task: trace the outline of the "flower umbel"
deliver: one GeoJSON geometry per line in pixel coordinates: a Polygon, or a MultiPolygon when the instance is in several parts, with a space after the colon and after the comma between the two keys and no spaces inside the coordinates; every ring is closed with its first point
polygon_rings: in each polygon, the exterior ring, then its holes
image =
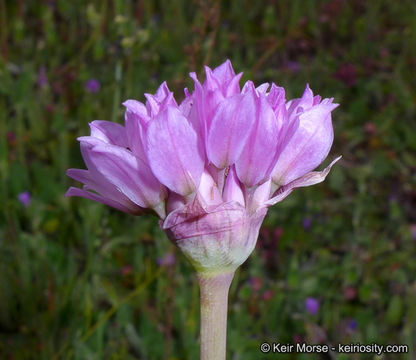
{"type": "MultiPolygon", "coordinates": [[[[301,98],[286,101],[284,89],[275,85],[263,84],[257,87],[249,80],[240,90],[239,81],[242,74],[235,74],[229,60],[215,69],[205,68],[206,80],[201,84],[194,73],[190,74],[195,83],[193,94],[185,88],[185,98],[179,105],[164,82],[154,95],[145,94],[146,103],[133,100],[126,100],[125,126],[105,121],[92,121],[90,136],[80,137],[81,152],[88,170],[69,169],[67,175],[84,184],[83,189],[71,187],[65,195],[85,197],[111,206],[127,213],[138,215],[150,211],[159,217],[161,227],[172,241],[178,246],[196,269],[201,292],[201,360],[224,360],[226,352],[226,322],[228,291],[236,268],[243,263],[254,249],[261,224],[270,206],[282,200],[296,188],[315,184],[323,181],[338,157],[322,172],[313,171],[327,156],[333,141],[331,113],[337,106],[332,100],[314,96],[308,85],[301,98]]],[[[317,311],[316,304],[305,304],[310,312],[317,311]]]]}
{"type": "Polygon", "coordinates": [[[195,85],[193,94],[185,88],[185,98],[179,105],[165,82],[154,95],[145,94],[146,102],[128,100],[122,104],[126,107],[125,126],[105,121],[90,122],[91,136],[80,137],[81,149],[87,170],[69,169],[67,175],[84,184],[82,189],[71,187],[65,195],[85,197],[111,206],[125,212],[137,215],[151,211],[160,218],[160,226],[189,259],[198,272],[214,274],[232,272],[245,261],[254,248],[260,227],[268,207],[282,200],[298,187],[313,185],[324,180],[334,162],[321,172],[312,171],[326,158],[333,141],[331,113],[337,106],[332,99],[323,99],[318,95],[314,96],[308,85],[301,98],[286,101],[284,89],[274,84],[263,84],[257,87],[249,80],[240,90],[239,81],[242,74],[235,73],[229,60],[213,70],[206,67],[206,79],[202,84],[192,72],[195,85]]]}

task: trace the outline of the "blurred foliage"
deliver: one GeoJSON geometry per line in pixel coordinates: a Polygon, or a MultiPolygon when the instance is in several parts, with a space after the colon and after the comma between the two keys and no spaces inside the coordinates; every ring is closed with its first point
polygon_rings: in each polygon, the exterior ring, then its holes
{"type": "MultiPolygon", "coordinates": [[[[284,359],[330,359],[318,354],[261,355],[259,347],[263,341],[320,343],[408,344],[409,354],[385,355],[383,359],[416,359],[416,108],[416,3],[410,0],[252,1],[192,1],[72,0],[17,1],[0,0],[0,359],[198,359],[199,308],[198,289],[191,267],[159,229],[156,218],[129,216],[85,199],[63,197],[71,181],[64,173],[68,167],[83,167],[76,136],[88,134],[88,123],[96,118],[123,122],[122,101],[129,98],[144,100],[143,93],[154,91],[164,79],[180,99],[183,86],[193,87],[187,74],[191,71],[201,72],[204,63],[215,67],[229,57],[237,71],[245,71],[244,80],[273,81],[286,88],[288,98],[301,96],[306,81],[316,93],[342,104],[333,114],[335,141],[330,157],[344,155],[323,184],[298,190],[269,211],[255,252],[237,273],[231,289],[228,334],[228,358],[234,360],[266,357],[284,359]],[[321,302],[317,315],[308,314],[303,303],[308,296],[321,302]],[[18,201],[18,194],[28,190],[32,197],[28,207],[18,201]],[[175,263],[158,265],[168,253],[175,253],[175,263]],[[88,89],[89,79],[99,80],[99,89],[88,89]]],[[[375,359],[373,354],[333,354],[331,359],[375,359]]]]}

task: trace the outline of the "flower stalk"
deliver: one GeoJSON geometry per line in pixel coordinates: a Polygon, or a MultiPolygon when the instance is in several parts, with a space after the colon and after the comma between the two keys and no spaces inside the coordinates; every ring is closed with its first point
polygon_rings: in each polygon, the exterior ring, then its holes
{"type": "Polygon", "coordinates": [[[226,356],[226,338],[227,318],[228,296],[230,285],[235,273],[225,273],[212,275],[198,274],[198,279],[200,287],[201,318],[200,333],[200,360],[225,360],[226,356]]]}

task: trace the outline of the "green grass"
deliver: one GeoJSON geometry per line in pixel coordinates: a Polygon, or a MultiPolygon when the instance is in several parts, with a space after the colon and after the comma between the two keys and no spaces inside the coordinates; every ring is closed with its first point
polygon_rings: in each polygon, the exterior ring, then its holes
{"type": "MultiPolygon", "coordinates": [[[[385,355],[385,359],[414,359],[416,355],[416,243],[411,226],[416,224],[416,90],[414,82],[416,70],[416,7],[413,1],[251,1],[225,2],[220,5],[214,1],[120,1],[0,1],[0,359],[198,359],[199,311],[198,287],[192,269],[159,228],[156,218],[129,216],[85,199],[63,197],[72,181],[64,175],[67,168],[84,168],[76,137],[88,134],[88,122],[99,119],[123,122],[122,101],[129,98],[144,99],[143,92],[153,92],[164,79],[179,99],[184,86],[193,87],[187,73],[201,70],[204,63],[215,66],[230,58],[237,72],[245,71],[243,80],[252,79],[257,83],[273,81],[287,89],[287,98],[300,96],[307,81],[315,92],[342,104],[333,114],[335,141],[330,157],[344,155],[323,184],[297,191],[269,211],[255,252],[239,270],[231,287],[228,335],[228,359],[326,359],[318,354],[261,355],[259,347],[262,342],[352,343],[407,344],[412,352],[400,355],[385,355]],[[306,297],[317,297],[321,305],[318,315],[309,315],[303,306],[306,297]],[[86,91],[83,84],[92,77],[102,84],[97,94],[86,91]],[[156,260],[174,251],[175,265],[159,267],[156,260]],[[23,191],[31,192],[31,204],[25,208],[16,197],[23,191]],[[44,66],[48,82],[39,84],[39,70],[44,66]],[[301,225],[305,218],[311,219],[310,229],[301,225]],[[261,278],[261,284],[253,288],[253,278],[261,278]],[[356,330],[347,328],[351,320],[356,321],[356,330]]],[[[373,355],[356,354],[334,355],[334,359],[374,359],[373,355]]]]}

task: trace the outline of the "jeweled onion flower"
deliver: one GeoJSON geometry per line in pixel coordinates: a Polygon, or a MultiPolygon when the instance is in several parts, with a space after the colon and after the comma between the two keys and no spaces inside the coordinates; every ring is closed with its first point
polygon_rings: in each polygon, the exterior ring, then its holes
{"type": "Polygon", "coordinates": [[[284,89],[274,84],[263,84],[257,87],[249,80],[240,90],[239,81],[242,74],[235,73],[229,60],[213,70],[206,67],[206,79],[202,84],[192,72],[195,90],[191,93],[185,88],[185,98],[179,105],[165,82],[154,95],[145,94],[146,103],[133,100],[126,100],[125,126],[105,121],[92,121],[90,136],[80,137],[81,149],[87,170],[69,169],[67,175],[84,184],[83,189],[71,187],[65,195],[89,198],[134,215],[151,212],[159,217],[160,225],[172,242],[178,246],[195,268],[201,288],[201,360],[225,360],[226,322],[228,290],[235,271],[247,258],[254,249],[260,227],[269,207],[284,199],[296,188],[323,182],[337,158],[322,172],[313,171],[327,156],[333,141],[331,113],[338,105],[333,103],[333,99],[322,99],[307,86],[301,98],[286,101],[284,89]]]}

